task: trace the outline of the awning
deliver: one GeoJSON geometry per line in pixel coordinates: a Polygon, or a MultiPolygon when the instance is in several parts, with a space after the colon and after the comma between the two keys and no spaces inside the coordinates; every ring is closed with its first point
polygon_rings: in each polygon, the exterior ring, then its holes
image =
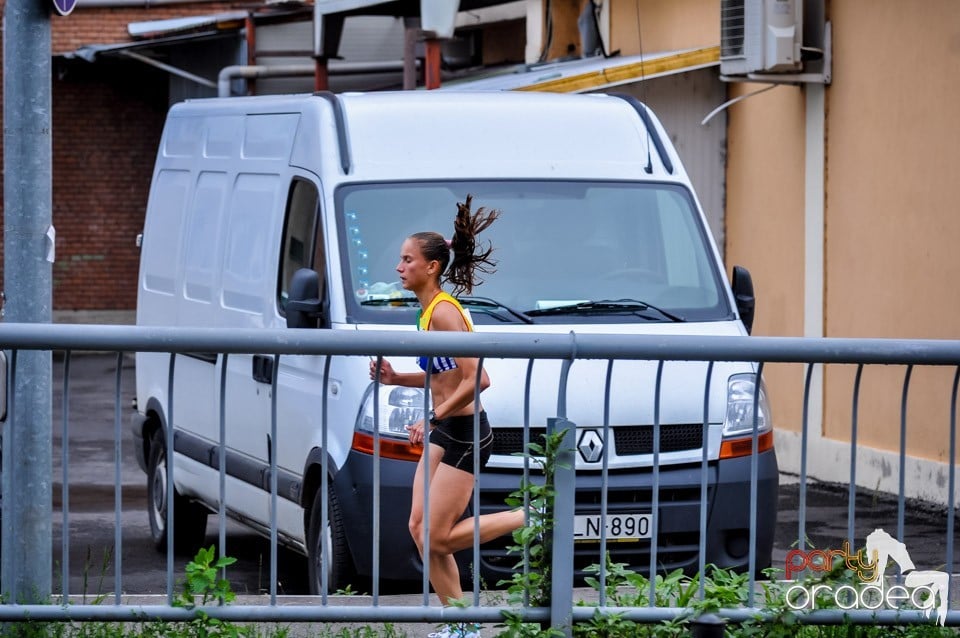
{"type": "Polygon", "coordinates": [[[598,57],[532,65],[521,65],[479,78],[446,81],[440,90],[511,90],[557,92],[585,92],[720,65],[720,46],[706,48],[632,56],[604,58],[598,57]]]}
{"type": "Polygon", "coordinates": [[[198,31],[187,34],[156,38],[113,44],[95,44],[83,45],[72,51],[65,52],[59,55],[68,59],[80,59],[93,63],[99,55],[124,55],[135,52],[150,53],[157,49],[206,40],[228,37],[235,37],[239,29],[234,31],[214,30],[198,31]]]}
{"type": "Polygon", "coordinates": [[[243,27],[249,12],[243,11],[235,11],[216,14],[136,22],[128,23],[128,33],[133,38],[154,38],[171,36],[178,33],[195,32],[203,30],[226,31],[236,31],[243,27]]]}

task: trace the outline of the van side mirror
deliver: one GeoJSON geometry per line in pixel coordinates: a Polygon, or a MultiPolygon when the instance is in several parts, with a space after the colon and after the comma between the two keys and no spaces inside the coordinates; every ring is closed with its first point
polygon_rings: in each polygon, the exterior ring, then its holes
{"type": "Polygon", "coordinates": [[[318,273],[308,268],[301,268],[294,272],[290,282],[288,299],[285,305],[287,328],[308,328],[327,327],[326,315],[327,305],[326,301],[320,298],[320,279],[318,273]]]}
{"type": "Polygon", "coordinates": [[[741,266],[734,266],[731,286],[738,312],[742,322],[746,329],[748,334],[752,334],[752,327],[754,318],[755,306],[755,302],[754,289],[751,276],[748,270],[741,266]]]}

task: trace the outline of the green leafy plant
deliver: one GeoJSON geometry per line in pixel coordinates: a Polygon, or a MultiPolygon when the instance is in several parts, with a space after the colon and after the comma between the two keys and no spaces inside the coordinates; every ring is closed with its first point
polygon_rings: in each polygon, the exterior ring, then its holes
{"type": "MultiPolygon", "coordinates": [[[[629,638],[640,637],[671,638],[690,635],[693,623],[698,617],[724,609],[745,608],[748,603],[762,610],[756,616],[738,624],[728,623],[723,635],[733,638],[837,638],[899,636],[907,638],[937,638],[956,635],[955,630],[931,624],[892,626],[854,625],[848,622],[840,625],[818,626],[804,624],[802,614],[787,605],[786,591],[789,585],[780,580],[783,571],[771,568],[764,570],[765,579],[754,581],[754,598],[750,598],[750,580],[748,574],[707,564],[702,574],[687,576],[680,570],[653,576],[653,606],[683,610],[671,620],[644,625],[598,607],[589,620],[573,625],[573,635],[577,638],[629,638]]],[[[554,481],[564,432],[547,435],[542,444],[530,443],[526,453],[542,472],[543,480],[526,480],[506,501],[512,507],[527,507],[529,524],[513,532],[513,544],[507,550],[522,557],[511,578],[499,583],[507,586],[507,602],[514,606],[549,607],[551,592],[551,559],[552,513],[556,494],[554,481]]],[[[606,607],[650,607],[651,582],[647,577],[628,568],[626,564],[613,562],[608,553],[604,558],[604,581],[601,585],[599,564],[588,567],[585,582],[599,592],[603,590],[606,607]]],[[[830,571],[802,581],[808,591],[816,592],[815,609],[837,609],[837,601],[815,585],[830,583],[835,587],[858,584],[856,575],[838,558],[830,571]]],[[[543,638],[562,635],[558,630],[545,625],[523,621],[521,612],[503,611],[504,620],[497,635],[506,638],[543,638]]],[[[578,606],[589,606],[581,600],[578,606]]]]}
{"type": "Polygon", "coordinates": [[[240,629],[231,623],[211,617],[199,608],[215,601],[222,605],[231,602],[236,598],[227,580],[219,577],[218,571],[236,562],[234,557],[223,556],[214,560],[215,550],[212,544],[208,549],[201,548],[193,559],[185,567],[186,573],[183,588],[174,601],[174,606],[190,609],[196,609],[196,616],[189,624],[195,636],[202,638],[213,636],[227,636],[233,638],[241,636],[240,629]]]}
{"type": "MultiPolygon", "coordinates": [[[[533,462],[538,465],[543,477],[542,482],[529,479],[522,481],[520,487],[508,497],[507,504],[513,507],[526,507],[528,515],[528,524],[515,530],[512,535],[513,544],[508,547],[508,552],[522,556],[511,578],[498,583],[507,586],[507,600],[511,605],[549,606],[551,591],[551,554],[549,546],[553,528],[552,514],[555,498],[555,478],[557,470],[565,467],[559,460],[565,429],[545,435],[543,444],[530,442],[526,453],[533,462]]],[[[531,623],[524,623],[518,614],[505,612],[502,636],[515,637],[545,637],[563,634],[554,628],[531,623]]]]}

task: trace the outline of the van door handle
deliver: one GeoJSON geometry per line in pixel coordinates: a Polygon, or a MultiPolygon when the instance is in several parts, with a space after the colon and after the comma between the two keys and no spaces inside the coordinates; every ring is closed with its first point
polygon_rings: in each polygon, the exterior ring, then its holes
{"type": "Polygon", "coordinates": [[[268,355],[254,355],[252,361],[252,378],[257,382],[268,384],[272,384],[274,365],[274,360],[272,356],[268,355]]]}

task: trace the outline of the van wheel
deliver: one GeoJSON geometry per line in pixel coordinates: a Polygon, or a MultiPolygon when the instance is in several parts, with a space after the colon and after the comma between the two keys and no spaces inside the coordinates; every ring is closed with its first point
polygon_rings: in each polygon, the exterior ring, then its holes
{"type": "Polygon", "coordinates": [[[311,595],[320,595],[322,591],[322,574],[325,569],[327,573],[327,593],[334,593],[355,583],[356,575],[346,538],[346,533],[339,503],[334,491],[331,486],[328,490],[328,523],[326,529],[322,531],[322,490],[317,490],[311,508],[307,538],[308,542],[308,576],[311,595]],[[324,564],[322,552],[322,543],[325,535],[328,551],[328,561],[324,564]]]}
{"type": "MultiPolygon", "coordinates": [[[[167,464],[164,433],[159,428],[151,437],[147,479],[148,514],[152,538],[156,548],[160,551],[167,551],[167,506],[166,499],[167,464]]],[[[208,510],[200,504],[191,501],[177,492],[175,487],[173,491],[174,523],[174,549],[175,553],[193,554],[204,542],[207,524],[208,510]]]]}

